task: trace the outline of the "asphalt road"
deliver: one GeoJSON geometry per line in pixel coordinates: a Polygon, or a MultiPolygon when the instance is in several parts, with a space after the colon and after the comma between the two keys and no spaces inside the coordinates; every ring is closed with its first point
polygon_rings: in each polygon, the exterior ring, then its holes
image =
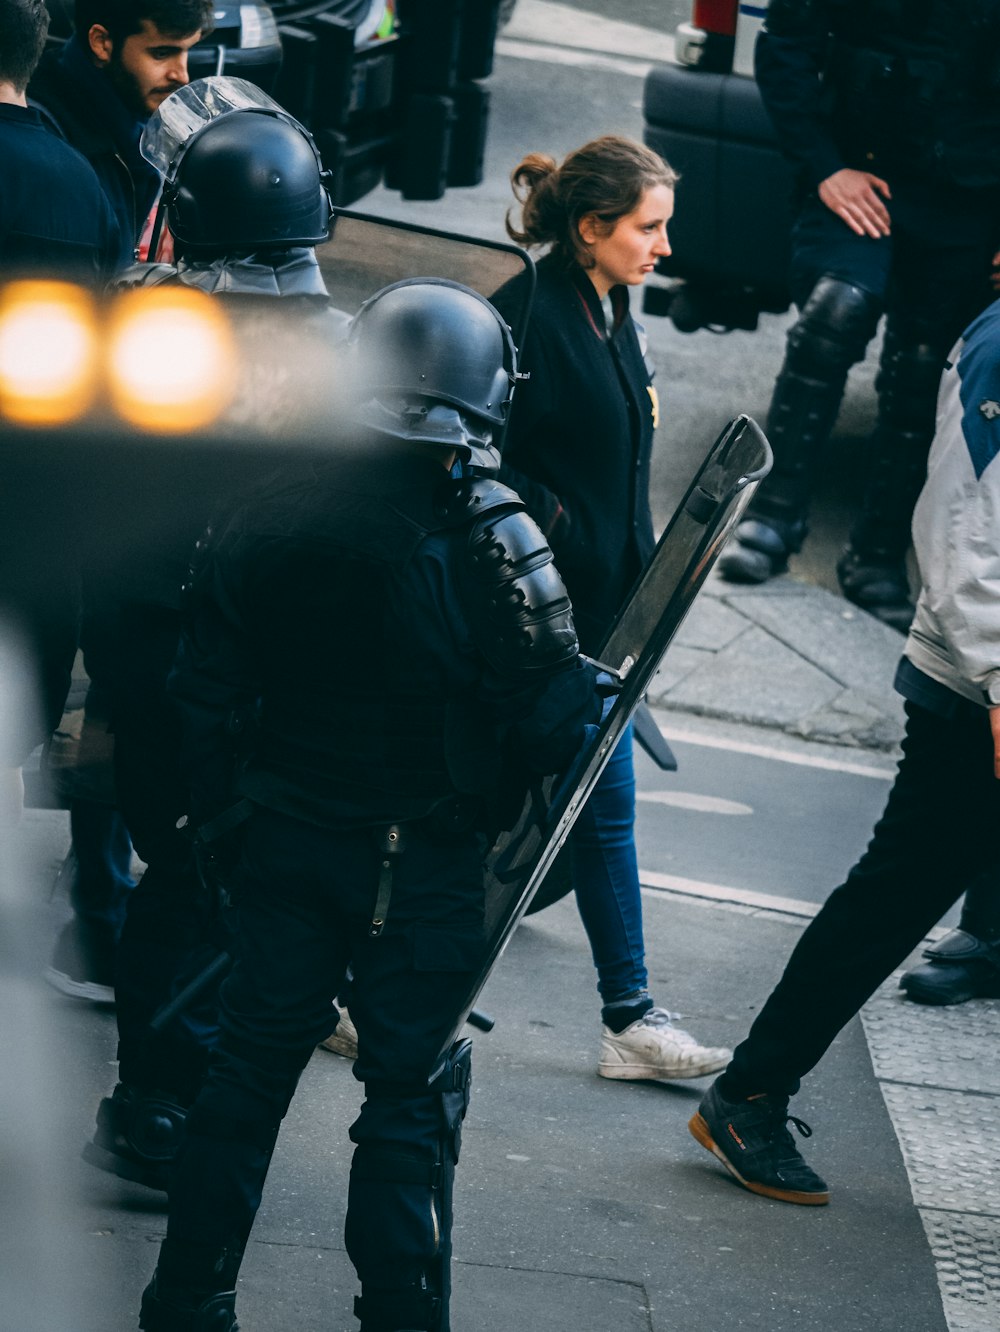
{"type": "MultiPolygon", "coordinates": [[[[885,763],[855,763],[855,769],[810,766],[808,754],[790,759],[768,756],[765,744],[755,754],[675,741],[671,742],[679,764],[677,773],[662,773],[643,752],[637,750],[638,813],[637,842],[641,865],[674,880],[814,904],[822,902],[862,852],[884,804],[894,769],[885,763]],[[872,775],[859,775],[865,767],[872,775]]],[[[831,761],[821,750],[817,757],[831,761]]]]}

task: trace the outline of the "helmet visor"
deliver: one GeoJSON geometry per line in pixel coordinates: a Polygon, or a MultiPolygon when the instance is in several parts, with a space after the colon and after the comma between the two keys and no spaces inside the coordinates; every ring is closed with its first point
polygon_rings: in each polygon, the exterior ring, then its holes
{"type": "Polygon", "coordinates": [[[165,177],[170,178],[172,168],[182,149],[189,139],[212,121],[231,112],[249,110],[285,113],[277,103],[258,87],[246,80],[225,76],[209,76],[183,86],[166,98],[147,123],[140,139],[140,151],[143,157],[165,177]]]}

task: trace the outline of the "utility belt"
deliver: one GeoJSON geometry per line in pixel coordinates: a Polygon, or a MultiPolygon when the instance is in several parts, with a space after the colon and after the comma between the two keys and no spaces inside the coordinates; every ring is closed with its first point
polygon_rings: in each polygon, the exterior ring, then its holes
{"type": "MultiPolygon", "coordinates": [[[[380,858],[378,884],[369,935],[377,938],[384,929],[392,893],[394,870],[399,857],[404,854],[412,838],[418,837],[436,845],[447,846],[467,840],[470,835],[483,830],[485,819],[482,801],[476,798],[456,795],[439,802],[423,816],[399,821],[369,823],[365,824],[375,839],[380,858]]],[[[211,866],[218,854],[214,848],[225,847],[229,854],[224,857],[232,868],[232,851],[235,845],[234,836],[251,817],[255,806],[251,800],[243,798],[197,828],[195,836],[196,857],[203,879],[209,878],[205,868],[211,866]]]]}
{"type": "Polygon", "coordinates": [[[444,846],[466,840],[482,824],[482,809],[479,801],[456,796],[439,804],[427,815],[420,819],[376,825],[373,829],[377,842],[380,858],[376,898],[368,933],[371,938],[378,938],[383,932],[390,907],[395,869],[399,859],[406,851],[413,837],[422,837],[435,844],[444,846]]]}

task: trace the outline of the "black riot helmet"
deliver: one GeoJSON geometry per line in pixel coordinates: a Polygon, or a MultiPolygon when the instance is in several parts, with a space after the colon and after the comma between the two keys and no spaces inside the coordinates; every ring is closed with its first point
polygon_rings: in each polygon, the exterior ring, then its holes
{"type": "Polygon", "coordinates": [[[516,377],[516,352],[511,333],[499,312],[477,292],[456,282],[435,278],[414,278],[392,284],[375,293],[361,307],[353,320],[349,340],[353,353],[362,423],[390,437],[455,449],[473,471],[494,472],[500,468],[499,439],[505,426],[516,377]]]}
{"type": "Polygon", "coordinates": [[[260,109],[233,110],[209,122],[183,145],[164,187],[167,221],[182,250],[188,254],[227,253],[317,245],[329,238],[330,210],[321,160],[311,136],[301,125],[283,112],[260,109]]]}

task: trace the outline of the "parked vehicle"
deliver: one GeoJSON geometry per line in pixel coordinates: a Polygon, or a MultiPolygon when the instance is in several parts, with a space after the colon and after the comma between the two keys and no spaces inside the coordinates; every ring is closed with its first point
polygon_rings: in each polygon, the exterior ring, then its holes
{"type": "MultiPolygon", "coordinates": [[[[215,28],[188,57],[191,78],[224,72],[256,82],[312,131],[332,180],[333,202],[346,207],[384,182],[410,199],[439,199],[450,186],[472,186],[482,181],[490,94],[485,82],[491,73],[501,0],[271,0],[223,0],[215,6],[215,28]]],[[[72,0],[46,0],[52,16],[50,41],[62,42],[72,30],[72,0]]]]}
{"type": "Polygon", "coordinates": [[[753,49],[767,10],[767,0],[693,0],[691,23],[680,24],[675,35],[675,62],[654,67],[644,86],[644,139],[673,165],[682,176],[683,201],[671,225],[672,254],[657,267],[669,282],[647,287],[644,308],[650,314],[668,314],[682,332],[708,327],[721,331],[756,328],[760,312],[783,312],[790,304],[787,282],[791,220],[792,171],[779,149],[753,75],[753,49]]]}

